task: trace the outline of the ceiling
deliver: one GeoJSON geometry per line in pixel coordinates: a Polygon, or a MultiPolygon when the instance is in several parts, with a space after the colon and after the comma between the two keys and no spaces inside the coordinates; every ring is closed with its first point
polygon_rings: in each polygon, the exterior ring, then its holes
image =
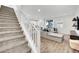
{"type": "Polygon", "coordinates": [[[45,17],[48,16],[46,17],[51,16],[56,17],[61,16],[70,15],[74,15],[76,12],[78,6],[76,5],[22,5],[21,7],[24,12],[29,14],[33,16],[38,16],[45,17]]]}

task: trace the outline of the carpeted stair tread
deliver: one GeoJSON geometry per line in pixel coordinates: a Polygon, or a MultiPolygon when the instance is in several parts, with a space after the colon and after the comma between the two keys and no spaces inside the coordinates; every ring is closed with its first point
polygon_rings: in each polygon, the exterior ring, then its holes
{"type": "Polygon", "coordinates": [[[5,37],[9,37],[14,36],[23,35],[23,32],[21,31],[19,32],[14,32],[6,33],[5,31],[5,34],[0,34],[0,38],[5,37]]]}
{"type": "Polygon", "coordinates": [[[18,36],[14,36],[6,37],[0,38],[0,42],[1,42],[14,39],[18,38],[25,37],[24,35],[16,35],[18,36]]]}
{"type": "Polygon", "coordinates": [[[0,28],[0,32],[11,31],[17,31],[22,29],[20,28],[0,28]]]}
{"type": "Polygon", "coordinates": [[[26,53],[24,52],[29,53],[30,53],[30,50],[32,49],[29,48],[27,43],[24,43],[24,44],[14,47],[10,49],[8,49],[5,51],[2,52],[5,53],[26,53]]]}
{"type": "Polygon", "coordinates": [[[17,24],[13,24],[9,23],[5,24],[3,23],[2,25],[0,22],[0,27],[16,27],[21,25],[17,24]]]}
{"type": "Polygon", "coordinates": [[[17,46],[22,44],[26,42],[25,40],[21,39],[14,39],[16,40],[11,40],[4,42],[2,42],[2,45],[0,42],[0,51],[4,51],[8,49],[10,49],[17,46]]]}

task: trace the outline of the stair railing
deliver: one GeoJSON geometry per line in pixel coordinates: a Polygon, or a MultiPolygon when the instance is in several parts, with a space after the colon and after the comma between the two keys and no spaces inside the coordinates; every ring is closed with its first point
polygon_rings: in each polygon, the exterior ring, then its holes
{"type": "Polygon", "coordinates": [[[26,37],[26,39],[28,42],[29,47],[32,49],[32,52],[37,53],[41,52],[40,51],[40,26],[38,24],[34,24],[34,23],[29,20],[31,19],[27,19],[27,18],[22,11],[18,9],[14,9],[19,22],[21,27],[22,27],[22,31],[23,30],[26,37]]]}
{"type": "Polygon", "coordinates": [[[40,29],[39,25],[35,25],[34,23],[30,23],[30,31],[28,32],[30,32],[32,37],[31,37],[34,45],[35,45],[37,51],[40,52],[40,29]]]}

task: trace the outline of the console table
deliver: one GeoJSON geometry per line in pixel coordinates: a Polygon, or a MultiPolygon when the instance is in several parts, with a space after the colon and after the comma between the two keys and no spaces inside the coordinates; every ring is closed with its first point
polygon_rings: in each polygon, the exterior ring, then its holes
{"type": "Polygon", "coordinates": [[[63,40],[64,34],[56,33],[51,32],[41,31],[41,37],[51,40],[57,41],[58,42],[62,42],[63,40]]]}

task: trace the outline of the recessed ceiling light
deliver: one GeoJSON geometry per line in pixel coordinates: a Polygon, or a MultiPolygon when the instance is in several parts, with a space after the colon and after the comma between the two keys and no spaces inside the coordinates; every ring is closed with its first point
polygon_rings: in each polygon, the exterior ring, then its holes
{"type": "Polygon", "coordinates": [[[37,11],[40,12],[42,10],[38,9],[37,11]]]}

